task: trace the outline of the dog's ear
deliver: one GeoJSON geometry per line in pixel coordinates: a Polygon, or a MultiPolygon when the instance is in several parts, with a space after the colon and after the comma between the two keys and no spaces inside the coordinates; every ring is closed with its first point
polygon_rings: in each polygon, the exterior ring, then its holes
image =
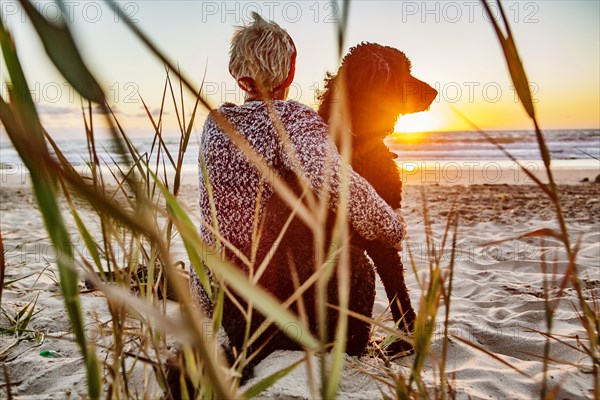
{"type": "Polygon", "coordinates": [[[337,76],[327,71],[324,84],[324,90],[317,90],[317,99],[319,103],[318,113],[325,122],[329,122],[331,115],[331,111],[333,103],[338,100],[335,98],[337,97],[336,82],[337,76]]]}

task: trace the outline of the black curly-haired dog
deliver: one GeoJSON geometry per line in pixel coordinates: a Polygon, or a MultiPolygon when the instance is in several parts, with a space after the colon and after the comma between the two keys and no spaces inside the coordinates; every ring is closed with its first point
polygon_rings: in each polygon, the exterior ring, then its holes
{"type": "MultiPolygon", "coordinates": [[[[370,43],[363,43],[351,49],[344,59],[337,75],[328,74],[324,91],[320,96],[321,103],[319,113],[325,121],[330,121],[340,94],[340,79],[345,79],[353,142],[351,163],[354,170],[368,180],[381,197],[395,209],[401,206],[402,188],[395,156],[383,143],[383,139],[393,132],[398,116],[428,109],[437,94],[433,88],[411,75],[411,64],[405,54],[393,48],[370,43]]],[[[375,272],[368,257],[372,259],[385,288],[394,320],[398,322],[399,329],[407,333],[412,331],[415,315],[404,279],[404,268],[398,251],[378,241],[366,241],[356,233],[352,233],[350,252],[350,293],[349,310],[371,318],[375,294],[375,272]]],[[[297,286],[307,281],[315,272],[315,243],[311,229],[298,218],[293,219],[258,284],[284,302],[296,291],[297,286]]],[[[260,263],[267,255],[291,213],[290,207],[275,193],[267,204],[256,260],[260,263]]],[[[257,352],[243,375],[271,352],[278,349],[297,349],[298,345],[282,333],[280,328],[301,335],[296,327],[279,327],[271,326],[247,349],[248,353],[257,352]]],[[[235,352],[241,351],[244,341],[246,322],[239,308],[230,298],[224,304],[223,325],[235,352]]],[[[369,340],[371,324],[350,317],[346,352],[351,355],[362,354],[369,340]]],[[[316,334],[318,329],[315,305],[316,291],[313,284],[302,296],[303,308],[311,331],[316,334]]],[[[329,306],[327,321],[328,340],[334,340],[337,323],[337,310],[329,306]]],[[[327,289],[327,303],[336,304],[338,300],[337,278],[333,275],[327,289]]],[[[255,309],[250,326],[250,333],[259,328],[264,319],[255,309]]],[[[300,186],[291,170],[283,178],[300,194],[300,186]]],[[[392,352],[412,350],[410,343],[400,340],[393,345],[392,352]]],[[[332,211],[327,220],[327,237],[331,237],[335,216],[332,211]]],[[[299,313],[299,301],[289,306],[292,311],[299,313]]],[[[241,298],[235,298],[243,308],[247,307],[241,298]]]]}
{"type": "MultiPolygon", "coordinates": [[[[400,208],[402,199],[402,181],[400,180],[398,167],[395,161],[396,155],[390,152],[383,142],[384,138],[393,132],[395,123],[400,115],[419,112],[427,110],[437,95],[437,91],[427,84],[411,76],[411,63],[404,53],[394,48],[371,43],[363,43],[351,49],[345,58],[337,75],[327,75],[325,90],[320,97],[321,105],[318,112],[328,122],[331,118],[338,91],[334,89],[340,84],[336,81],[343,75],[346,83],[347,103],[351,120],[352,138],[351,164],[354,170],[369,182],[381,197],[393,208],[400,208]]],[[[372,260],[381,279],[390,303],[391,312],[401,331],[412,332],[415,315],[404,279],[404,269],[400,254],[394,249],[378,241],[368,241],[355,234],[352,241],[353,245],[365,250],[372,260]]],[[[396,350],[406,350],[408,343],[399,341],[396,350]]]]}

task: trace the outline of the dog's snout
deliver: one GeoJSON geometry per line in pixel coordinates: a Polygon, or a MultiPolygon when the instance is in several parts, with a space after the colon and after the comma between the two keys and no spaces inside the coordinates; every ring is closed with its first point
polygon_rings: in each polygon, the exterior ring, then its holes
{"type": "Polygon", "coordinates": [[[428,109],[437,96],[437,90],[428,84],[416,78],[412,77],[412,79],[404,84],[402,90],[402,100],[404,113],[411,113],[420,112],[428,109]]]}
{"type": "Polygon", "coordinates": [[[434,101],[438,94],[438,91],[425,82],[421,82],[423,83],[421,94],[422,92],[423,103],[427,104],[427,107],[429,107],[433,101],[434,101]]]}
{"type": "Polygon", "coordinates": [[[435,99],[438,93],[437,90],[425,82],[418,79],[414,78],[418,88],[418,93],[415,93],[419,96],[418,100],[424,108],[422,109],[427,109],[435,99]]]}

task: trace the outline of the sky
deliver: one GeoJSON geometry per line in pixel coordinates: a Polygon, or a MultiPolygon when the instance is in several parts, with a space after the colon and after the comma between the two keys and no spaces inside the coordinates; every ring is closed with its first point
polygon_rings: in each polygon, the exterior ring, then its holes
{"type": "MultiPolygon", "coordinates": [[[[530,129],[531,125],[515,95],[499,43],[479,1],[351,1],[344,52],[364,40],[394,47],[405,52],[412,62],[414,75],[437,89],[439,94],[428,112],[401,117],[396,127],[401,132],[469,130],[468,126],[453,112],[452,107],[459,110],[482,128],[488,130],[530,129]]],[[[316,107],[315,90],[320,88],[326,71],[335,71],[339,65],[336,37],[337,23],[342,17],[340,6],[328,1],[146,1],[118,1],[125,12],[198,87],[202,81],[205,94],[213,108],[225,101],[243,103],[243,96],[227,69],[230,39],[236,27],[249,22],[252,10],[278,23],[292,35],[298,51],[296,78],[290,92],[291,98],[316,107]]],[[[600,129],[600,1],[547,1],[507,1],[503,3],[534,92],[535,106],[543,129],[600,129]]],[[[142,105],[142,98],[154,115],[158,114],[166,75],[164,65],[153,56],[104,1],[65,1],[67,12],[62,14],[53,1],[33,1],[41,13],[51,21],[67,20],[86,63],[101,83],[122,124],[132,136],[150,136],[154,133],[142,105]]],[[[39,112],[48,130],[57,137],[82,137],[81,101],[48,60],[31,24],[18,2],[3,0],[0,4],[1,18],[11,31],[39,112]]],[[[168,97],[168,111],[163,130],[168,134],[177,132],[177,121],[168,97]]],[[[8,78],[2,59],[0,75],[2,97],[7,98],[5,84],[8,78]]],[[[185,94],[185,113],[189,114],[193,104],[191,97],[185,94]]],[[[195,127],[198,131],[208,110],[202,110],[195,127]]]]}

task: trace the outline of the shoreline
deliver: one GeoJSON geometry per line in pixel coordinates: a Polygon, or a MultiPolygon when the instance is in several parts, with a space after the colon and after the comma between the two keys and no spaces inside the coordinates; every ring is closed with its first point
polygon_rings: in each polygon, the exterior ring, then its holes
{"type": "MultiPolygon", "coordinates": [[[[443,186],[462,185],[534,185],[534,181],[514,162],[510,160],[416,160],[414,161],[397,161],[399,177],[405,185],[439,185],[443,186]]],[[[600,161],[591,159],[578,159],[576,160],[552,160],[551,167],[556,183],[560,185],[572,185],[582,183],[585,178],[590,182],[594,182],[600,174],[600,161]]],[[[28,187],[30,179],[28,170],[23,163],[5,163],[0,170],[0,187],[4,188],[19,187],[28,187]]],[[[532,173],[543,182],[548,182],[542,160],[519,160],[522,166],[532,173]]],[[[198,166],[185,163],[182,168],[182,185],[196,184],[198,177],[198,166]]],[[[114,179],[110,171],[118,174],[118,168],[102,167],[104,177],[110,182],[114,179]]],[[[89,169],[86,165],[75,165],[76,169],[85,176],[89,169]]],[[[172,179],[173,173],[167,169],[168,173],[172,179]]]]}
{"type": "MultiPolygon", "coordinates": [[[[535,183],[521,167],[526,169],[543,182],[547,182],[547,175],[542,160],[518,160],[521,166],[510,160],[436,160],[434,161],[404,161],[398,163],[401,177],[405,185],[422,185],[433,184],[449,186],[456,185],[500,185],[504,184],[521,185],[535,185],[535,183]]],[[[594,160],[552,160],[551,169],[557,184],[579,184],[586,178],[592,182],[600,175],[600,161],[594,160]]]]}

